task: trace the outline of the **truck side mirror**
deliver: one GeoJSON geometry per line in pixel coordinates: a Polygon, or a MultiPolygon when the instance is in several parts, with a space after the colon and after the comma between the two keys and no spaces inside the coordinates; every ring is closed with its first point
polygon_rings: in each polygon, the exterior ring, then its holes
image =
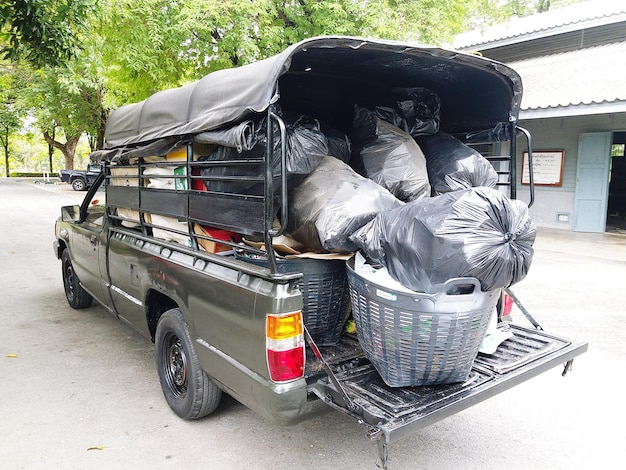
{"type": "Polygon", "coordinates": [[[67,222],[78,222],[80,218],[80,206],[76,205],[71,206],[63,206],[61,209],[61,217],[62,221],[67,222]]]}

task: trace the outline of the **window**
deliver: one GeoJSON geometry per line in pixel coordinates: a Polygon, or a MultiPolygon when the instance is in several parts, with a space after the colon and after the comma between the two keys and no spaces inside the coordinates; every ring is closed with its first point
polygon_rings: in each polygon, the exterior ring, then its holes
{"type": "Polygon", "coordinates": [[[104,222],[104,213],[105,209],[106,195],[104,185],[104,179],[96,191],[93,195],[88,205],[87,210],[87,216],[85,222],[93,225],[102,226],[104,222]]]}

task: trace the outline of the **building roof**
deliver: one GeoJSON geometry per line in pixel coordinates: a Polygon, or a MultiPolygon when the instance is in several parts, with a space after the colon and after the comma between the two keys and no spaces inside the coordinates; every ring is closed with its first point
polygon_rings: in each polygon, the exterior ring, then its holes
{"type": "Polygon", "coordinates": [[[483,50],[555,35],[592,27],[602,26],[626,20],[626,3],[622,0],[592,0],[556,9],[530,16],[515,19],[479,30],[475,30],[457,35],[453,44],[454,49],[466,50],[471,49],[483,50]]]}
{"type": "Polygon", "coordinates": [[[596,114],[618,112],[626,112],[626,41],[617,43],[529,59],[507,64],[521,75],[524,88],[520,115],[520,119],[529,119],[547,117],[596,114]]]}
{"type": "Polygon", "coordinates": [[[524,93],[521,105],[520,119],[528,119],[621,112],[626,112],[626,2],[622,0],[590,0],[535,15],[515,19],[480,30],[472,31],[456,36],[453,47],[465,51],[480,51],[486,56],[505,62],[521,75],[524,88],[524,93]]]}

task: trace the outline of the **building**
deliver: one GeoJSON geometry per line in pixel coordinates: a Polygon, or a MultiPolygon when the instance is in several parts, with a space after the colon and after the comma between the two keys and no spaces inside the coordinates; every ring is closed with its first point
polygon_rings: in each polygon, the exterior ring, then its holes
{"type": "MultiPolygon", "coordinates": [[[[593,0],[510,21],[478,31],[473,31],[457,36],[453,45],[454,49],[479,53],[486,57],[508,64],[522,76],[524,91],[520,115],[520,125],[531,132],[536,184],[535,201],[530,212],[538,226],[560,228],[583,232],[626,231],[626,159],[624,150],[626,142],[626,1],[593,0]]],[[[517,197],[528,200],[527,172],[522,169],[524,142],[518,144],[518,174],[523,180],[517,197]]]]}

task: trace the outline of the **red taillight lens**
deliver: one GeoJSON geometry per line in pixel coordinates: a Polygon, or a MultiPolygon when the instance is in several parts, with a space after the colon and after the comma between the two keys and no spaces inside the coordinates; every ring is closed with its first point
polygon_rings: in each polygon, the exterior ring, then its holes
{"type": "Polygon", "coordinates": [[[277,382],[284,382],[294,380],[303,377],[304,371],[305,356],[302,317],[300,312],[278,315],[268,315],[266,327],[266,343],[268,370],[271,380],[277,382]]]}
{"type": "Polygon", "coordinates": [[[271,381],[280,382],[290,381],[302,377],[304,372],[304,347],[293,348],[285,351],[278,351],[268,350],[267,354],[268,365],[271,381]]]}
{"type": "Polygon", "coordinates": [[[501,315],[502,317],[510,315],[512,311],[513,305],[513,300],[508,294],[504,293],[503,292],[502,305],[502,311],[501,315]]]}

